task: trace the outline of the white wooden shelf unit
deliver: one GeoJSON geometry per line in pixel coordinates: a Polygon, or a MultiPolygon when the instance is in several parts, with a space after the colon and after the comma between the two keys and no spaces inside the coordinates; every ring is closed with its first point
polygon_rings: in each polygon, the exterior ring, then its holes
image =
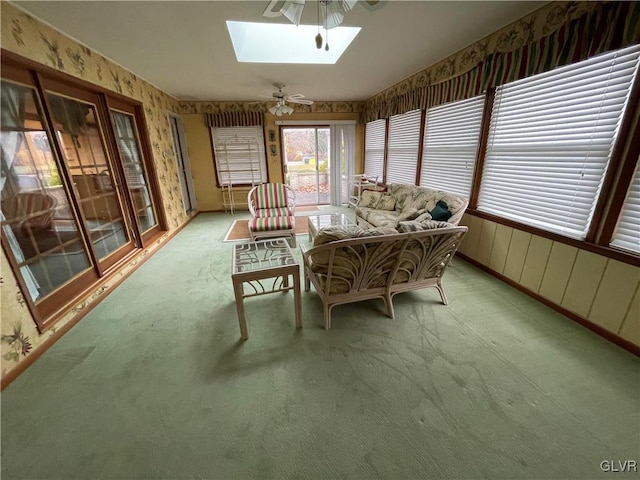
{"type": "Polygon", "coordinates": [[[223,195],[223,206],[226,212],[234,213],[240,207],[247,208],[247,193],[254,186],[262,183],[262,167],[260,159],[260,146],[258,138],[239,138],[235,138],[219,143],[216,148],[218,175],[223,195]],[[242,186],[237,185],[242,182],[242,186]]]}

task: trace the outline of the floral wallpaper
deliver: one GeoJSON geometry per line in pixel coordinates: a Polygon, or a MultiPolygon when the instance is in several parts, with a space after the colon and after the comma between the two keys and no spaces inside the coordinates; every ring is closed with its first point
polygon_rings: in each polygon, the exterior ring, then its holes
{"type": "MultiPolygon", "coordinates": [[[[266,112],[270,107],[275,105],[275,102],[267,102],[261,103],[241,101],[235,102],[211,101],[199,102],[180,102],[181,113],[185,114],[212,113],[217,113],[233,111],[257,111],[266,112]]],[[[289,105],[294,109],[294,113],[362,113],[364,110],[365,102],[345,102],[333,101],[329,102],[317,101],[310,105],[306,105],[290,103],[289,105]]]]}
{"type": "Polygon", "coordinates": [[[467,72],[476,66],[490,55],[499,52],[507,52],[521,48],[524,44],[532,42],[547,36],[561,27],[568,22],[594,10],[599,2],[552,2],[533,13],[505,27],[449,57],[386,89],[375,96],[367,100],[365,109],[373,109],[375,105],[392,100],[418,88],[440,83],[467,72]]]}
{"type": "Polygon", "coordinates": [[[4,252],[0,256],[1,275],[0,282],[1,317],[0,332],[0,354],[2,378],[62,327],[73,319],[129,273],[134,267],[168,238],[171,232],[184,224],[188,219],[184,211],[176,164],[173,156],[164,153],[173,151],[170,129],[167,117],[168,112],[180,113],[181,109],[177,100],[149,84],[132,73],[116,65],[104,57],[47,26],[6,2],[1,2],[1,44],[2,48],[65,73],[143,102],[146,124],[153,152],[153,160],[158,178],[164,211],[169,229],[160,239],[145,249],[133,260],[114,275],[110,277],[96,290],[91,292],[76,305],[54,326],[42,334],[38,332],[4,252]]]}

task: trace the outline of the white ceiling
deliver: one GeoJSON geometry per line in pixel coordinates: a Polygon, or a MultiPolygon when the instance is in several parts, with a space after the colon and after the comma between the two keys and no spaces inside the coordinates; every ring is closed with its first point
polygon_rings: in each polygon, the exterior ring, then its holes
{"type": "MultiPolygon", "coordinates": [[[[283,16],[272,19],[261,16],[269,2],[265,1],[13,1],[14,4],[133,72],[179,100],[236,101],[265,100],[259,95],[271,95],[273,82],[286,83],[286,93],[301,93],[310,99],[328,101],[351,101],[366,100],[374,95],[542,6],[548,2],[496,1],[412,1],[384,0],[373,7],[362,1],[345,15],[343,26],[362,26],[362,31],[335,65],[250,64],[237,62],[225,23],[226,20],[289,23],[283,16]]],[[[307,0],[301,24],[317,24],[316,2],[307,0]]]]}

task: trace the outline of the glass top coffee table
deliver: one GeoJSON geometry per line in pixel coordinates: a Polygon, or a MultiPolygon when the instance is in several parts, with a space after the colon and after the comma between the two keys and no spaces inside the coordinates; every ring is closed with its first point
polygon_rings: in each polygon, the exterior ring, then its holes
{"type": "Polygon", "coordinates": [[[309,239],[311,242],[320,228],[335,226],[351,226],[357,224],[353,221],[345,214],[322,214],[320,215],[314,215],[308,216],[308,229],[309,239]]]}
{"type": "Polygon", "coordinates": [[[289,245],[285,239],[272,239],[260,241],[239,243],[234,245],[232,263],[232,279],[242,339],[247,339],[248,335],[243,301],[245,298],[272,293],[294,290],[295,314],[295,323],[297,328],[302,328],[299,265],[289,245]]]}

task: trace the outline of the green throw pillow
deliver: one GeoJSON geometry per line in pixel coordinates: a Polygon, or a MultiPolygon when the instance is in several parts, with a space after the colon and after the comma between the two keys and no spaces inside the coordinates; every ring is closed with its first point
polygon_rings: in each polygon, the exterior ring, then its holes
{"type": "Polygon", "coordinates": [[[440,200],[436,204],[433,210],[430,212],[433,220],[442,221],[447,221],[452,215],[448,208],[448,205],[444,201],[440,200]]]}

